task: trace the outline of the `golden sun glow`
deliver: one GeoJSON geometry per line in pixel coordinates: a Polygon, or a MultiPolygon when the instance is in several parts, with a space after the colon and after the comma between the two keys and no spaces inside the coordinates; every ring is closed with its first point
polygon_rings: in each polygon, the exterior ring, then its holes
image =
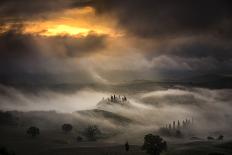
{"type": "MultiPolygon", "coordinates": [[[[53,23],[42,23],[29,25],[25,28],[24,33],[37,34],[37,35],[48,36],[86,36],[91,33],[93,33],[99,35],[107,35],[113,37],[117,37],[122,36],[122,35],[121,31],[120,33],[110,28],[101,26],[102,27],[93,27],[89,26],[83,27],[71,24],[60,24],[55,22],[53,23]]],[[[64,23],[66,22],[61,22],[64,23]]]]}
{"type": "Polygon", "coordinates": [[[90,29],[77,27],[73,27],[68,25],[56,25],[56,26],[49,28],[48,28],[46,32],[42,33],[44,35],[48,36],[63,35],[81,35],[85,36],[88,35],[89,31],[90,33],[90,29]]]}
{"type": "Polygon", "coordinates": [[[42,21],[35,23],[31,23],[27,24],[29,25],[25,30],[25,32],[34,33],[38,32],[37,33],[44,36],[57,36],[68,35],[76,37],[79,36],[86,36],[91,33],[94,33],[100,35],[107,35],[113,37],[123,36],[122,35],[122,33],[115,29],[116,25],[114,21],[107,19],[107,17],[96,16],[95,10],[93,8],[89,7],[83,7],[85,8],[74,9],[70,9],[60,13],[53,15],[50,19],[46,21],[42,21]]]}
{"type": "MultiPolygon", "coordinates": [[[[75,37],[84,36],[84,37],[91,33],[93,33],[99,35],[107,35],[111,37],[118,37],[123,35],[123,33],[117,29],[116,28],[116,22],[111,19],[109,21],[108,17],[96,16],[95,10],[93,8],[89,7],[83,7],[85,8],[71,9],[66,10],[63,12],[61,12],[49,15],[47,19],[44,20],[30,21],[23,23],[24,25],[23,33],[30,34],[45,36],[70,36],[75,37]]],[[[0,33],[8,30],[4,28],[0,32],[0,33]]]]}

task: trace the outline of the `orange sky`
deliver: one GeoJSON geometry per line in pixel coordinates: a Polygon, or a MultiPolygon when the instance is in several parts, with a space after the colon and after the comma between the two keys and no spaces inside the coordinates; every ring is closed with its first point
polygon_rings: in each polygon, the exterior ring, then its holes
{"type": "MultiPolygon", "coordinates": [[[[100,35],[107,35],[111,37],[115,37],[122,36],[123,32],[116,29],[116,24],[117,24],[115,20],[109,19],[109,17],[104,16],[96,16],[95,11],[93,8],[89,7],[85,7],[83,8],[69,9],[59,13],[55,13],[49,16],[48,17],[47,19],[31,21],[26,21],[23,23],[25,26],[23,32],[24,33],[34,34],[38,35],[47,36],[58,36],[62,35],[79,36],[86,36],[91,33],[97,34],[100,35]]],[[[10,25],[13,23],[9,23],[9,24],[2,27],[2,33],[5,29],[6,32],[10,27],[10,25]]]]}

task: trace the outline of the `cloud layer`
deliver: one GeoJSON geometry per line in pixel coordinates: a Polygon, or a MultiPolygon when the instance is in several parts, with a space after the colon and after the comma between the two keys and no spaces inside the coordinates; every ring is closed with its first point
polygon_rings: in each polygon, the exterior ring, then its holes
{"type": "Polygon", "coordinates": [[[10,0],[10,1],[0,1],[0,11],[1,15],[0,26],[0,42],[1,58],[0,76],[1,82],[19,82],[25,82],[29,79],[25,77],[30,77],[32,83],[37,83],[39,79],[46,79],[47,82],[62,81],[65,83],[76,82],[84,83],[97,82],[115,82],[128,81],[138,79],[161,80],[171,77],[186,77],[210,74],[216,74],[231,75],[232,61],[231,31],[232,21],[231,2],[226,0],[220,1],[211,1],[207,0],[203,2],[189,1],[162,1],[158,0],[152,1],[146,0],[142,1],[136,0],[119,1],[113,0],[91,0],[45,1],[47,2],[23,0],[22,1],[10,0]],[[56,32],[51,36],[43,34],[48,34],[49,30],[56,32]],[[57,29],[63,26],[64,30],[57,29]],[[85,31],[85,34],[80,32],[85,31]]]}

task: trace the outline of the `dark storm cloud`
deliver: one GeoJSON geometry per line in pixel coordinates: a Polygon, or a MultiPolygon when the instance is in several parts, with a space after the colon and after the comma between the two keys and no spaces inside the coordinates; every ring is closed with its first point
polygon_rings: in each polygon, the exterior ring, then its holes
{"type": "Polygon", "coordinates": [[[80,56],[84,56],[90,54],[91,54],[99,50],[100,49],[104,49],[104,48],[106,45],[105,40],[106,42],[107,36],[105,35],[89,34],[89,35],[80,39],[70,38],[71,37],[63,38],[59,38],[58,40],[64,43],[65,46],[67,50],[67,56],[74,57],[80,56]]]}
{"type": "Polygon", "coordinates": [[[45,17],[48,15],[47,13],[64,9],[68,7],[71,1],[69,0],[65,1],[61,0],[48,0],[44,1],[38,0],[19,0],[21,1],[15,0],[1,0],[0,3],[0,16],[2,19],[3,20],[24,20],[30,18],[45,17]]]}
{"type": "Polygon", "coordinates": [[[229,74],[232,72],[231,68],[232,48],[231,44],[232,38],[232,33],[231,29],[232,25],[232,5],[231,1],[225,0],[219,1],[215,0],[195,1],[167,1],[169,0],[161,1],[158,0],[152,1],[147,0],[143,1],[136,0],[132,2],[132,1],[110,1],[105,2],[100,5],[95,3],[97,9],[100,13],[104,13],[108,11],[113,12],[118,17],[120,25],[126,28],[128,32],[140,38],[147,38],[152,40],[151,42],[158,42],[161,46],[153,48],[150,48],[146,57],[149,59],[157,58],[158,59],[163,57],[168,58],[158,64],[154,63],[154,66],[162,66],[157,72],[165,73],[167,78],[174,74],[180,77],[196,76],[199,74],[219,74],[224,73],[229,74]]]}
{"type": "Polygon", "coordinates": [[[157,37],[166,36],[170,37],[172,35],[187,35],[185,34],[195,35],[195,33],[202,33],[206,34],[209,33],[215,35],[226,37],[231,37],[231,31],[230,27],[232,26],[231,17],[232,19],[232,5],[231,1],[227,0],[220,0],[222,1],[214,0],[197,1],[191,0],[186,1],[176,0],[142,0],[128,0],[124,1],[112,0],[96,0],[92,2],[93,8],[94,6],[99,13],[111,13],[117,16],[121,25],[127,28],[129,32],[140,36],[141,37],[157,37]]]}
{"type": "MultiPolygon", "coordinates": [[[[190,0],[186,1],[176,0],[127,0],[123,1],[113,0],[94,0],[87,4],[94,7],[98,14],[109,15],[116,16],[119,22],[119,26],[125,28],[129,34],[139,39],[145,39],[146,43],[151,47],[145,49],[144,55],[150,60],[154,58],[162,56],[170,58],[168,64],[173,64],[173,61],[183,65],[176,65],[180,68],[175,67],[173,71],[177,70],[181,71],[187,68],[196,70],[197,71],[206,69],[208,73],[209,68],[213,68],[212,71],[225,70],[230,71],[232,54],[231,50],[232,34],[232,3],[228,0],[208,0],[200,1],[190,0]],[[160,44],[157,46],[153,46],[153,44],[160,44]]],[[[146,44],[139,44],[138,46],[146,47],[146,44]]],[[[173,68],[169,66],[170,70],[173,68]]]]}
{"type": "Polygon", "coordinates": [[[46,83],[82,82],[90,82],[94,81],[87,68],[84,69],[76,63],[82,58],[95,53],[106,46],[105,41],[108,37],[106,35],[102,35],[91,33],[86,36],[76,38],[71,36],[53,36],[47,37],[34,34],[24,34],[24,21],[31,21],[43,18],[49,18],[54,13],[60,12],[72,8],[71,3],[78,2],[81,6],[80,0],[69,0],[65,1],[61,0],[49,0],[45,1],[35,0],[2,0],[0,3],[0,24],[1,28],[0,41],[0,82],[7,83],[46,83]],[[4,26],[10,26],[9,30],[5,31],[4,26]]]}
{"type": "Polygon", "coordinates": [[[212,45],[208,43],[203,43],[195,42],[190,44],[184,45],[178,49],[174,49],[173,52],[177,55],[184,57],[190,57],[194,58],[195,57],[199,58],[208,57],[213,57],[223,61],[223,60],[227,60],[231,58],[232,57],[232,53],[231,52],[232,48],[230,46],[229,48],[216,45],[212,45]]]}
{"type": "Polygon", "coordinates": [[[148,59],[149,57],[151,58],[154,56],[159,56],[163,55],[172,56],[176,56],[186,58],[199,58],[211,57],[216,59],[220,61],[228,60],[232,58],[232,46],[228,43],[221,43],[221,41],[219,40],[214,41],[206,40],[201,40],[198,38],[199,39],[194,39],[190,41],[187,41],[175,43],[170,43],[165,46],[165,43],[161,44],[162,45],[155,49],[155,51],[148,54],[148,59]]]}
{"type": "Polygon", "coordinates": [[[16,72],[18,70],[15,68],[22,67],[23,69],[24,61],[25,60],[29,60],[34,57],[34,61],[33,59],[34,63],[39,57],[40,56],[38,52],[35,48],[35,45],[33,39],[29,36],[31,35],[23,35],[19,33],[21,31],[20,30],[16,28],[14,29],[13,29],[0,35],[0,50],[1,48],[0,56],[1,62],[0,60],[1,71],[5,70],[5,72],[11,71],[15,69],[16,72]],[[19,65],[14,65],[17,64],[19,65]]]}
{"type": "MultiPolygon", "coordinates": [[[[231,49],[232,33],[231,29],[232,25],[232,3],[228,0],[210,0],[198,1],[190,0],[186,1],[176,0],[78,0],[69,0],[65,1],[61,0],[56,1],[52,0],[43,1],[37,0],[2,0],[0,3],[0,25],[3,26],[12,23],[20,23],[16,27],[0,35],[0,65],[0,71],[1,77],[8,76],[13,77],[17,74],[25,75],[27,73],[41,73],[44,75],[48,73],[55,72],[59,74],[63,73],[60,68],[67,68],[68,71],[71,67],[65,64],[68,59],[84,57],[91,55],[105,48],[107,36],[103,35],[90,34],[85,37],[77,39],[69,36],[59,37],[61,36],[49,37],[35,36],[21,33],[23,27],[22,23],[26,20],[32,20],[40,18],[49,18],[50,14],[69,9],[90,6],[96,9],[96,18],[99,16],[110,16],[114,22],[118,20],[118,28],[126,32],[124,38],[128,39],[128,49],[123,46],[121,49],[116,48],[110,49],[108,53],[112,53],[117,50],[126,53],[130,49],[137,49],[129,54],[131,58],[135,57],[137,51],[141,55],[141,59],[136,59],[139,63],[140,67],[132,74],[134,67],[131,66],[133,60],[126,57],[122,56],[120,62],[113,63],[113,59],[109,57],[108,64],[116,67],[123,66],[121,62],[125,61],[127,67],[122,68],[122,72],[128,73],[118,73],[118,79],[122,79],[145,78],[152,79],[158,72],[165,73],[167,77],[173,73],[183,76],[188,76],[188,70],[193,75],[200,72],[204,74],[222,71],[231,73],[232,59],[231,49]],[[143,78],[135,75],[139,75],[144,74],[143,78]],[[129,43],[135,41],[134,45],[129,43]],[[143,60],[145,56],[146,60],[143,60]]],[[[113,72],[109,69],[105,69],[107,73],[102,73],[100,76],[112,79],[113,72]]],[[[81,73],[80,76],[82,75],[87,77],[85,73],[81,73]]],[[[62,75],[68,76],[67,72],[62,75]]],[[[115,44],[111,41],[113,48],[115,44]]]]}
{"type": "Polygon", "coordinates": [[[46,81],[47,83],[52,82],[63,79],[63,78],[70,79],[69,76],[74,77],[78,75],[78,80],[82,79],[88,79],[86,71],[82,71],[76,64],[70,65],[67,62],[71,59],[78,59],[97,52],[105,46],[105,40],[107,36],[103,35],[91,34],[85,37],[76,38],[69,36],[58,36],[50,37],[40,36],[36,36],[28,34],[22,34],[21,27],[16,27],[0,35],[0,77],[1,82],[12,82],[12,83],[20,81],[27,82],[31,82],[46,81]]]}
{"type": "MultiPolygon", "coordinates": [[[[23,34],[20,27],[15,27],[17,28],[13,28],[6,32],[1,34],[0,39],[1,59],[5,60],[9,58],[17,58],[17,59],[22,57],[24,58],[32,56],[38,57],[37,56],[44,52],[53,52],[54,55],[57,56],[55,51],[60,49],[54,49],[54,51],[39,51],[38,48],[37,41],[41,41],[43,43],[49,43],[55,46],[50,48],[55,48],[58,46],[62,46],[65,48],[63,52],[65,57],[66,56],[83,56],[97,51],[105,46],[105,40],[107,39],[107,35],[100,35],[93,33],[91,33],[86,36],[81,36],[77,38],[70,36],[54,36],[50,37],[42,36],[36,36],[29,34],[23,34]]],[[[57,53],[61,53],[59,50],[57,53]]]]}
{"type": "Polygon", "coordinates": [[[49,13],[69,8],[78,7],[90,6],[94,7],[99,14],[113,15],[117,17],[121,26],[127,29],[129,33],[135,34],[141,37],[168,37],[182,35],[209,34],[218,37],[231,37],[231,28],[232,24],[231,20],[232,16],[232,3],[228,0],[210,0],[198,1],[190,0],[186,1],[178,0],[116,0],[69,0],[65,1],[59,0],[49,0],[45,1],[35,0],[2,0],[0,3],[0,15],[3,19],[19,19],[39,17],[47,17],[49,13]]]}

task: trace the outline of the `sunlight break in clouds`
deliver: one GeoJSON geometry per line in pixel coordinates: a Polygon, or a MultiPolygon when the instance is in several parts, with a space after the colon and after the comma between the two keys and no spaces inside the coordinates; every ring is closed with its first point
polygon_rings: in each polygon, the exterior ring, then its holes
{"type": "MultiPolygon", "coordinates": [[[[27,34],[31,34],[45,36],[49,37],[50,36],[64,36],[85,37],[89,35],[90,33],[94,33],[98,35],[107,35],[111,37],[119,37],[123,35],[124,34],[117,29],[116,28],[116,21],[112,21],[110,22],[108,21],[108,17],[104,16],[100,17],[96,16],[96,14],[94,8],[90,7],[82,7],[84,8],[71,9],[67,9],[63,11],[50,14],[49,15],[46,19],[34,20],[30,20],[24,21],[19,24],[23,24],[23,33],[27,34]]],[[[9,23],[2,25],[0,25],[0,33],[3,33],[9,31],[15,24],[17,25],[18,23],[10,22],[9,23]]]]}
{"type": "Polygon", "coordinates": [[[26,33],[37,34],[44,36],[66,36],[64,35],[73,36],[82,36],[84,37],[91,33],[94,33],[100,35],[107,35],[113,37],[118,37],[123,35],[122,33],[115,29],[115,22],[108,22],[107,17],[97,17],[95,14],[95,10],[91,7],[85,7],[83,8],[73,9],[69,9],[64,11],[60,13],[55,13],[51,15],[52,16],[47,19],[38,21],[33,21],[25,22],[25,28],[24,32],[26,33]]]}

